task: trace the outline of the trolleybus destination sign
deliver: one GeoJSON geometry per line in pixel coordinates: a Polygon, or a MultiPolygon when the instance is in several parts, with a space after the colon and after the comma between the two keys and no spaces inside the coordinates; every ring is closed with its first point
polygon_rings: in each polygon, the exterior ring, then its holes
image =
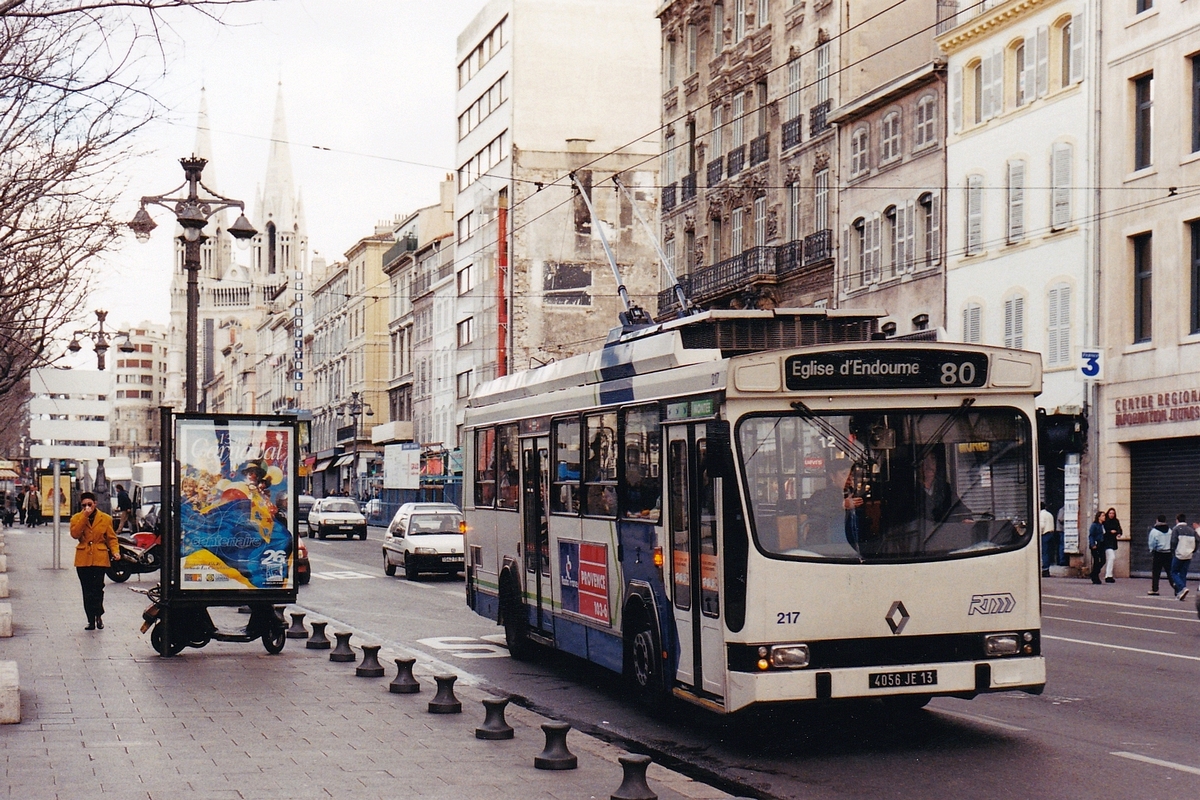
{"type": "Polygon", "coordinates": [[[843,350],[791,356],[785,360],[785,379],[788,390],[955,388],[984,387],[987,382],[988,357],[985,353],[944,350],[906,350],[878,349],[874,350],[843,350]]]}

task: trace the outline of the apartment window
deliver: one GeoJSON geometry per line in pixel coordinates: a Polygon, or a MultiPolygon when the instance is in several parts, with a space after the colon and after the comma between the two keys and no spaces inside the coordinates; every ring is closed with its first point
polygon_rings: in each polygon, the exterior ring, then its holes
{"type": "Polygon", "coordinates": [[[769,23],[769,0],[758,0],[757,4],[756,21],[757,28],[763,28],[769,23]]]}
{"type": "Polygon", "coordinates": [[[1004,347],[1014,349],[1024,349],[1024,297],[1017,295],[1004,300],[1004,347]]]}
{"type": "Polygon", "coordinates": [[[983,210],[983,178],[979,175],[971,175],[967,177],[966,198],[966,218],[965,255],[969,256],[978,254],[982,250],[983,238],[982,224],[983,210]]]}
{"type": "Polygon", "coordinates": [[[933,144],[936,140],[936,116],[937,108],[936,97],[932,95],[926,95],[919,100],[916,108],[915,137],[914,147],[918,148],[933,144]]]}
{"type": "Polygon", "coordinates": [[[1149,232],[1131,237],[1133,252],[1133,268],[1134,342],[1143,342],[1150,341],[1152,333],[1152,237],[1149,232]]]}
{"type": "Polygon", "coordinates": [[[768,85],[766,81],[762,81],[756,84],[756,108],[757,128],[756,135],[761,136],[766,135],[768,131],[769,102],[768,95],[768,85]]]}
{"type": "Polygon", "coordinates": [[[984,100],[985,79],[983,62],[982,61],[969,68],[972,86],[973,112],[972,119],[975,124],[981,124],[985,117],[984,100]]]}
{"type": "Polygon", "coordinates": [[[861,217],[853,222],[851,226],[852,231],[853,247],[852,257],[854,261],[855,271],[851,278],[851,285],[856,287],[864,282],[867,271],[870,247],[868,239],[869,231],[869,225],[865,219],[861,217]]]}
{"type": "Polygon", "coordinates": [[[885,209],[883,216],[884,238],[887,245],[887,251],[884,255],[884,262],[888,265],[891,277],[898,274],[903,246],[903,221],[898,214],[896,206],[892,205],[885,209]]]}
{"type": "Polygon", "coordinates": [[[718,217],[712,219],[710,227],[711,237],[711,264],[716,264],[720,262],[721,258],[723,234],[723,221],[718,217]]]}
{"type": "Polygon", "coordinates": [[[1192,152],[1200,151],[1200,56],[1191,58],[1192,66],[1192,101],[1193,105],[1191,116],[1192,138],[1192,152]]]}
{"type": "Polygon", "coordinates": [[[723,106],[718,105],[712,108],[712,136],[711,149],[712,161],[724,154],[724,133],[723,106]]]}
{"type": "Polygon", "coordinates": [[[733,97],[732,113],[733,117],[732,121],[731,150],[735,150],[744,145],[745,131],[745,94],[739,93],[733,97]]]}
{"type": "Polygon", "coordinates": [[[963,310],[963,340],[965,343],[982,344],[982,307],[977,303],[968,303],[963,310]]]}
{"type": "Polygon", "coordinates": [[[713,46],[713,55],[718,55],[722,52],[724,45],[724,38],[725,14],[723,2],[714,3],[712,16],[713,20],[713,34],[712,38],[713,46]]]}
{"type": "Polygon", "coordinates": [[[814,172],[813,197],[814,204],[813,209],[813,215],[814,231],[821,231],[829,228],[829,169],[821,169],[814,172]]]}
{"type": "Polygon", "coordinates": [[[1135,169],[1142,169],[1150,166],[1152,162],[1153,73],[1134,79],[1134,129],[1135,169]]]}
{"type": "Polygon", "coordinates": [[[1031,55],[1023,39],[1013,50],[1013,57],[1014,67],[1013,74],[1015,83],[1014,90],[1014,105],[1019,108],[1034,98],[1033,86],[1028,81],[1030,70],[1031,55]]]}
{"type": "Polygon", "coordinates": [[[733,39],[735,43],[739,42],[744,38],[746,30],[745,18],[746,10],[746,0],[734,0],[733,39]]]}
{"type": "Polygon", "coordinates": [[[676,83],[677,46],[674,39],[669,39],[664,54],[665,62],[664,74],[665,84],[664,89],[669,89],[674,87],[676,83]]]}
{"type": "Polygon", "coordinates": [[[865,126],[857,129],[851,134],[851,163],[850,167],[851,177],[857,177],[866,172],[868,168],[869,131],[865,126]]]}
{"type": "Polygon", "coordinates": [[[793,182],[788,185],[788,241],[800,241],[802,228],[801,187],[799,182],[793,182]]]}
{"type": "Polygon", "coordinates": [[[1149,10],[1153,7],[1153,0],[1135,0],[1135,8],[1137,13],[1140,13],[1149,10]]]}
{"type": "Polygon", "coordinates": [[[787,108],[787,121],[796,119],[802,114],[800,91],[802,84],[801,59],[795,58],[788,63],[788,85],[787,108]]]}
{"type": "Polygon", "coordinates": [[[1190,332],[1194,334],[1200,332],[1200,220],[1189,223],[1191,238],[1191,264],[1190,275],[1191,279],[1190,306],[1190,332]]]}
{"type": "Polygon", "coordinates": [[[767,243],[766,240],[766,213],[767,197],[759,197],[754,200],[753,208],[754,244],[755,247],[765,247],[767,243]]]}
{"type": "Polygon", "coordinates": [[[457,374],[456,379],[456,398],[463,399],[469,398],[472,388],[472,370],[468,370],[457,374]]]}
{"type": "Polygon", "coordinates": [[[1051,180],[1051,229],[1060,230],[1070,226],[1072,218],[1071,197],[1073,147],[1066,143],[1056,143],[1052,149],[1051,180]]]}
{"type": "Polygon", "coordinates": [[[881,163],[887,163],[899,158],[901,154],[901,115],[897,110],[884,115],[881,126],[881,150],[880,157],[881,163]]]}
{"type": "Polygon", "coordinates": [[[820,104],[830,99],[830,82],[831,42],[825,42],[817,46],[816,53],[816,103],[820,104]]]}
{"type": "Polygon", "coordinates": [[[1060,60],[1061,86],[1066,87],[1083,79],[1084,39],[1085,35],[1080,16],[1075,16],[1061,26],[1059,34],[1060,48],[1059,56],[1060,60]]]}
{"type": "Polygon", "coordinates": [[[458,271],[457,276],[457,284],[458,294],[462,295],[467,293],[474,289],[475,285],[475,272],[473,264],[467,264],[464,268],[458,271]]]}
{"type": "Polygon", "coordinates": [[[460,348],[465,346],[474,341],[474,332],[473,317],[468,317],[457,324],[457,343],[460,348]]]}
{"type": "Polygon", "coordinates": [[[698,27],[694,24],[689,24],[686,29],[686,68],[689,76],[697,71],[698,53],[698,27]]]}
{"type": "Polygon", "coordinates": [[[1007,240],[1009,244],[1020,242],[1025,238],[1024,209],[1025,165],[1024,161],[1018,160],[1008,162],[1007,211],[1007,240]]]}
{"type": "Polygon", "coordinates": [[[741,254],[743,250],[744,209],[740,208],[732,209],[731,218],[731,256],[736,256],[741,254]]]}
{"type": "Polygon", "coordinates": [[[677,181],[675,165],[676,167],[675,138],[673,134],[668,134],[664,140],[664,157],[663,170],[664,176],[663,185],[669,186],[677,181]]]}
{"type": "Polygon", "coordinates": [[[1052,367],[1069,365],[1071,361],[1070,323],[1071,319],[1070,306],[1071,293],[1069,284],[1060,283],[1052,286],[1048,293],[1048,304],[1047,364],[1052,367]]]}

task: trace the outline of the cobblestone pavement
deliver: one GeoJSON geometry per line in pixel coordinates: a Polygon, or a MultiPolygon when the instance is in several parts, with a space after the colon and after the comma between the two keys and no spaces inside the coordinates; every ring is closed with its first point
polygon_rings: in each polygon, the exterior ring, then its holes
{"type": "MultiPolygon", "coordinates": [[[[0,659],[19,663],[23,722],[0,727],[1,798],[256,798],[469,798],[473,800],[555,798],[607,798],[621,786],[620,748],[572,730],[566,744],[580,759],[576,771],[535,770],[533,762],[544,746],[543,717],[510,704],[506,716],[516,735],[511,741],[482,741],[473,734],[483,720],[483,689],[461,683],[455,689],[464,713],[434,716],[425,710],[434,693],[435,661],[419,660],[415,673],[423,687],[418,695],[391,694],[387,686],[395,675],[394,659],[409,653],[380,652],[385,678],[356,678],[355,664],[330,662],[327,651],[307,649],[303,639],[289,639],[282,654],[269,656],[260,643],[213,643],[169,659],[159,658],[140,629],[145,590],[157,583],[157,573],[106,587],[104,630],[86,632],[78,581],[72,568],[52,570],[52,539],[47,526],[36,530],[8,529],[5,535],[15,636],[0,640],[0,659]]],[[[664,800],[727,798],[726,793],[653,764],[648,785],[664,800]]],[[[74,552],[64,531],[63,563],[70,565],[74,552]]],[[[221,609],[220,621],[238,622],[235,610],[221,609]]]]}

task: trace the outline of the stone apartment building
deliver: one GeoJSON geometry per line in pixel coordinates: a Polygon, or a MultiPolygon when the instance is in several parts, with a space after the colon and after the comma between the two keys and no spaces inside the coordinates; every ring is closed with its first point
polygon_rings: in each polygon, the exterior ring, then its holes
{"type": "MultiPolygon", "coordinates": [[[[705,307],[726,308],[827,305],[835,303],[834,273],[838,135],[829,114],[840,105],[837,65],[840,58],[840,3],[824,0],[809,3],[774,0],[672,0],[660,8],[663,61],[662,128],[662,239],[691,301],[705,307]]],[[[656,313],[663,318],[679,311],[672,291],[660,292],[656,313]]]]}
{"type": "Polygon", "coordinates": [[[111,457],[126,457],[133,463],[159,459],[161,435],[159,410],[166,388],[167,360],[167,332],[164,326],[144,321],[135,326],[124,326],[135,349],[132,353],[114,352],[117,357],[111,362],[115,384],[112,396],[111,430],[109,440],[109,448],[111,457]]]}

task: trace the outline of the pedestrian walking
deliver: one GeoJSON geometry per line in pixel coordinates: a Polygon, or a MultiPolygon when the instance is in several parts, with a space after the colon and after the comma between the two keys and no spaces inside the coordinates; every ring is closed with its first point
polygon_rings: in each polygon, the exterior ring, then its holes
{"type": "Polygon", "coordinates": [[[88,621],[85,630],[103,629],[103,604],[105,572],[109,568],[112,559],[119,558],[119,543],[113,527],[111,515],[97,509],[94,493],[85,492],[80,495],[82,510],[70,518],[70,535],[78,541],[74,563],[81,586],[84,608],[88,621]]]}
{"type": "Polygon", "coordinates": [[[1160,574],[1165,572],[1170,582],[1172,556],[1171,539],[1171,527],[1167,524],[1166,514],[1158,514],[1156,523],[1148,530],[1148,546],[1152,559],[1152,565],[1151,588],[1147,595],[1155,596],[1159,595],[1159,588],[1160,574]]]}
{"type": "Polygon", "coordinates": [[[1090,576],[1093,584],[1101,584],[1100,574],[1106,559],[1103,544],[1105,532],[1103,524],[1104,512],[1097,511],[1088,531],[1088,544],[1092,560],[1092,565],[1090,576]]]}
{"type": "Polygon", "coordinates": [[[1115,564],[1119,538],[1123,532],[1115,508],[1110,507],[1107,511],[1103,523],[1105,533],[1103,546],[1104,546],[1106,560],[1105,565],[1105,583],[1115,583],[1113,572],[1115,564]]]}
{"type": "Polygon", "coordinates": [[[26,514],[26,524],[31,527],[40,525],[42,521],[41,518],[41,505],[39,492],[35,488],[31,488],[27,493],[25,502],[26,514]]]}
{"type": "Polygon", "coordinates": [[[16,507],[20,524],[24,527],[26,519],[26,510],[25,501],[26,493],[24,489],[18,493],[16,500],[16,507]]]}
{"type": "Polygon", "coordinates": [[[1200,536],[1192,525],[1187,524],[1185,514],[1177,514],[1177,523],[1171,530],[1171,537],[1170,544],[1172,555],[1170,575],[1171,582],[1176,598],[1181,601],[1185,599],[1189,592],[1186,583],[1188,570],[1200,536]]]}
{"type": "MultiPolygon", "coordinates": [[[[119,523],[117,526],[118,533],[123,532],[131,520],[133,509],[133,504],[123,484],[116,484],[117,502],[117,509],[119,513],[119,523]]],[[[130,529],[133,532],[135,526],[130,529]]]]}
{"type": "Polygon", "coordinates": [[[1042,556],[1041,567],[1041,577],[1050,577],[1049,565],[1056,561],[1055,532],[1055,519],[1053,514],[1046,508],[1045,504],[1041,502],[1039,516],[1039,531],[1041,535],[1041,552],[1042,556]]]}

